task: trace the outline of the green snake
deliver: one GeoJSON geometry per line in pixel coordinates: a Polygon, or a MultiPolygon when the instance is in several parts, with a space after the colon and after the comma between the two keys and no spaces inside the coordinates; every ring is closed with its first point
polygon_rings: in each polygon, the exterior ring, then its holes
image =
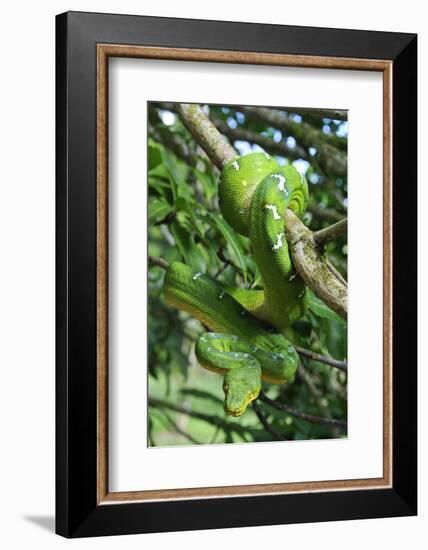
{"type": "Polygon", "coordinates": [[[282,333],[305,313],[308,303],[305,285],[293,267],[284,231],[284,215],[287,207],[301,218],[307,208],[308,190],[306,179],[291,165],[279,166],[274,158],[264,153],[252,153],[231,159],[223,168],[219,185],[219,207],[224,218],[234,230],[250,239],[252,252],[263,282],[263,291],[224,287],[218,282],[180,262],[172,262],[166,273],[163,289],[165,301],[196,318],[212,332],[202,333],[195,346],[196,358],[203,368],[224,374],[225,412],[233,416],[242,416],[250,402],[257,398],[261,389],[262,380],[277,384],[285,383],[294,376],[298,363],[298,354],[282,333]]]}

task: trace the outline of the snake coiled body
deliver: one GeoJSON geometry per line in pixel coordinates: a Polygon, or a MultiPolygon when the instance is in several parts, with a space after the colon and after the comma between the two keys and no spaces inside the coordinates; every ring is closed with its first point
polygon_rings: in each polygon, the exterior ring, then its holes
{"type": "Polygon", "coordinates": [[[298,358],[296,351],[281,333],[292,323],[301,317],[307,309],[306,287],[294,269],[289,253],[284,230],[284,214],[287,207],[300,217],[305,213],[308,197],[307,181],[290,165],[280,167],[272,157],[264,153],[254,153],[237,157],[224,166],[219,187],[219,206],[224,218],[234,230],[250,239],[253,255],[259,269],[263,283],[263,290],[251,290],[224,287],[202,273],[194,273],[191,268],[180,262],[171,263],[164,279],[164,297],[167,303],[187,312],[198,319],[211,331],[200,336],[194,350],[201,367],[224,374],[225,409],[228,414],[239,416],[244,413],[248,404],[259,395],[262,380],[272,383],[284,383],[293,377],[297,368],[298,358]]]}

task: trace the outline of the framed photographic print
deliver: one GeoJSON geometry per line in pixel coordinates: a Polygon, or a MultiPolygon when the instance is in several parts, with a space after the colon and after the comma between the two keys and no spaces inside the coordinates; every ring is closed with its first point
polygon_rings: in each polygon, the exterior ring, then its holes
{"type": "Polygon", "coordinates": [[[57,533],[72,537],[413,515],[416,510],[416,35],[406,34],[69,12],[57,16],[57,169],[57,533]]]}

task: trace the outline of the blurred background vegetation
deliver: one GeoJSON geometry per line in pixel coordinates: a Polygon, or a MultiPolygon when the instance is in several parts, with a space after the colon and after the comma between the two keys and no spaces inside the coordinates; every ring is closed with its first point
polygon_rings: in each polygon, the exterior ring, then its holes
{"type": "MultiPolygon", "coordinates": [[[[264,384],[264,394],[287,408],[280,411],[259,400],[241,418],[226,417],[223,408],[222,377],[199,367],[194,355],[194,343],[204,330],[200,323],[183,312],[166,305],[162,297],[163,271],[162,262],[181,261],[225,284],[260,289],[260,275],[251,255],[249,240],[235,233],[224,221],[219,211],[217,199],[218,172],[177,116],[174,103],[150,103],[148,131],[149,237],[149,262],[148,281],[149,303],[148,329],[149,343],[149,446],[269,441],[280,439],[295,440],[346,437],[347,388],[346,372],[302,355],[295,380],[280,386],[264,384]],[[339,420],[337,424],[309,421],[299,412],[339,420]]],[[[307,177],[310,200],[303,222],[312,230],[320,229],[347,217],[347,112],[209,105],[202,108],[240,154],[261,151],[274,155],[280,164],[291,163],[307,177]]],[[[319,307],[311,310],[290,329],[290,339],[295,345],[346,362],[347,344],[347,325],[319,301],[319,307]]],[[[344,236],[327,245],[328,258],[343,276],[347,279],[347,242],[344,236]]]]}

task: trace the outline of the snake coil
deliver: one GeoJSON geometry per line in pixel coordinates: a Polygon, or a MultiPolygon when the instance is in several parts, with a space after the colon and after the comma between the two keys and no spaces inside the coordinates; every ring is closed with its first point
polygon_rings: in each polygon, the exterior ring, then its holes
{"type": "Polygon", "coordinates": [[[197,341],[195,351],[198,361],[203,368],[224,374],[225,410],[228,415],[239,416],[245,412],[247,405],[259,395],[262,380],[272,383],[281,384],[291,379],[297,370],[298,358],[295,349],[282,334],[286,328],[304,314],[308,305],[305,285],[293,267],[284,233],[284,215],[287,207],[301,218],[307,208],[308,190],[306,179],[291,165],[279,166],[275,159],[265,153],[252,153],[231,159],[223,168],[219,188],[219,204],[222,215],[234,230],[250,239],[253,255],[261,275],[264,290],[249,290],[225,287],[202,273],[194,273],[191,268],[180,262],[171,262],[166,274],[163,289],[165,301],[199,319],[211,332],[202,334],[197,341]]]}

